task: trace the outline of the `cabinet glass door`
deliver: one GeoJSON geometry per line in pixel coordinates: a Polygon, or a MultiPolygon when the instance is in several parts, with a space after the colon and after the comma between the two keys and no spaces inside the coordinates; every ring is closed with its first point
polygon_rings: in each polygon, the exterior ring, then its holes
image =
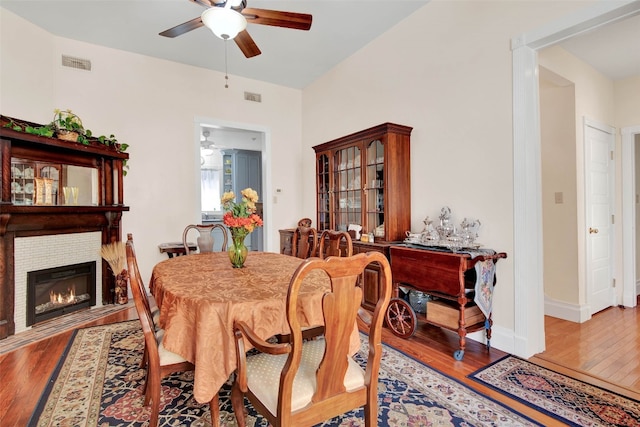
{"type": "Polygon", "coordinates": [[[384,227],[384,146],[380,140],[374,140],[367,145],[366,152],[367,157],[366,166],[366,199],[367,203],[366,212],[366,232],[377,234],[379,236],[384,236],[383,225],[384,227]]]}
{"type": "Polygon", "coordinates": [[[362,182],[360,147],[353,146],[337,151],[334,156],[334,210],[335,226],[337,230],[342,230],[346,231],[349,224],[355,224],[362,225],[362,182]]]}
{"type": "Polygon", "coordinates": [[[31,163],[22,163],[12,162],[11,171],[11,187],[12,203],[19,205],[33,205],[34,183],[34,165],[31,163]]]}
{"type": "Polygon", "coordinates": [[[318,208],[317,229],[322,230],[331,229],[330,216],[330,183],[329,158],[325,153],[317,157],[317,181],[316,185],[317,191],[317,206],[318,208]]]}

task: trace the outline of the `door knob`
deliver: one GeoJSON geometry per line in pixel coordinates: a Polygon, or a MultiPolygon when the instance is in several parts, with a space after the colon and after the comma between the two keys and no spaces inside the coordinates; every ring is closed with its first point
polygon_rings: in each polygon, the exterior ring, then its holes
{"type": "Polygon", "coordinates": [[[590,227],[589,229],[589,233],[592,234],[596,234],[600,231],[596,228],[594,228],[590,227]]]}

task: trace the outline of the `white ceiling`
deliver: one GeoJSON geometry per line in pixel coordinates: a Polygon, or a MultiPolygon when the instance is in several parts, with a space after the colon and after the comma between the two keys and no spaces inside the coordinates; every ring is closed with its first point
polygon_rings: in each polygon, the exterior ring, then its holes
{"type": "MultiPolygon", "coordinates": [[[[426,4],[429,0],[247,0],[249,7],[313,14],[313,23],[310,32],[249,24],[247,29],[263,53],[250,59],[244,57],[233,41],[228,43],[228,74],[265,81],[293,88],[303,88],[375,38],[426,4]]],[[[188,0],[0,0],[0,6],[58,36],[225,72],[225,43],[203,27],[172,39],[159,36],[159,32],[199,16],[204,8],[188,0]]],[[[640,74],[640,15],[563,42],[562,46],[614,80],[640,74]]]]}
{"type": "Polygon", "coordinates": [[[612,24],[610,24],[574,37],[561,43],[562,47],[571,53],[589,64],[606,76],[613,80],[617,80],[640,75],[640,14],[612,24]]]}
{"type": "MultiPolygon", "coordinates": [[[[228,41],[228,73],[294,88],[303,88],[327,71],[425,4],[429,0],[247,0],[247,7],[312,14],[313,18],[312,26],[309,32],[248,23],[247,30],[263,53],[247,60],[233,41],[228,41]]],[[[55,35],[224,72],[225,68],[225,42],[203,27],[174,38],[161,37],[158,33],[199,16],[206,8],[187,0],[0,0],[1,6],[55,35]]]]}

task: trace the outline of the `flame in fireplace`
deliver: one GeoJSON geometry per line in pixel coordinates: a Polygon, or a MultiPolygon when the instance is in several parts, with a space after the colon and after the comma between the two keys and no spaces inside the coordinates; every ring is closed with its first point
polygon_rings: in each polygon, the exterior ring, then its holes
{"type": "Polygon", "coordinates": [[[53,304],[71,304],[77,301],[75,293],[75,286],[74,288],[68,289],[66,293],[62,292],[58,292],[50,291],[50,302],[53,304]]]}

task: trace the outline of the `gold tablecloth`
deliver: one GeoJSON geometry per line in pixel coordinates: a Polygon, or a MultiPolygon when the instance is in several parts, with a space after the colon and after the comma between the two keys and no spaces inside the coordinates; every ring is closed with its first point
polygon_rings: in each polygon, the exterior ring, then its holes
{"type": "MultiPolygon", "coordinates": [[[[180,355],[195,365],[194,396],[199,403],[209,402],[236,369],[235,345],[233,335],[233,323],[237,320],[245,321],[260,336],[265,339],[279,333],[289,333],[286,318],[286,296],[290,279],[302,260],[291,256],[265,252],[250,252],[244,267],[239,269],[232,268],[227,253],[214,252],[177,257],[160,262],[154,267],[149,286],[160,309],[160,325],[165,331],[163,341],[165,348],[180,355]]],[[[321,300],[323,293],[329,286],[329,280],[323,273],[318,272],[306,279],[299,296],[298,309],[300,322],[305,326],[322,324],[321,300]]],[[[351,338],[353,353],[359,348],[359,337],[356,325],[351,338]]]]}

